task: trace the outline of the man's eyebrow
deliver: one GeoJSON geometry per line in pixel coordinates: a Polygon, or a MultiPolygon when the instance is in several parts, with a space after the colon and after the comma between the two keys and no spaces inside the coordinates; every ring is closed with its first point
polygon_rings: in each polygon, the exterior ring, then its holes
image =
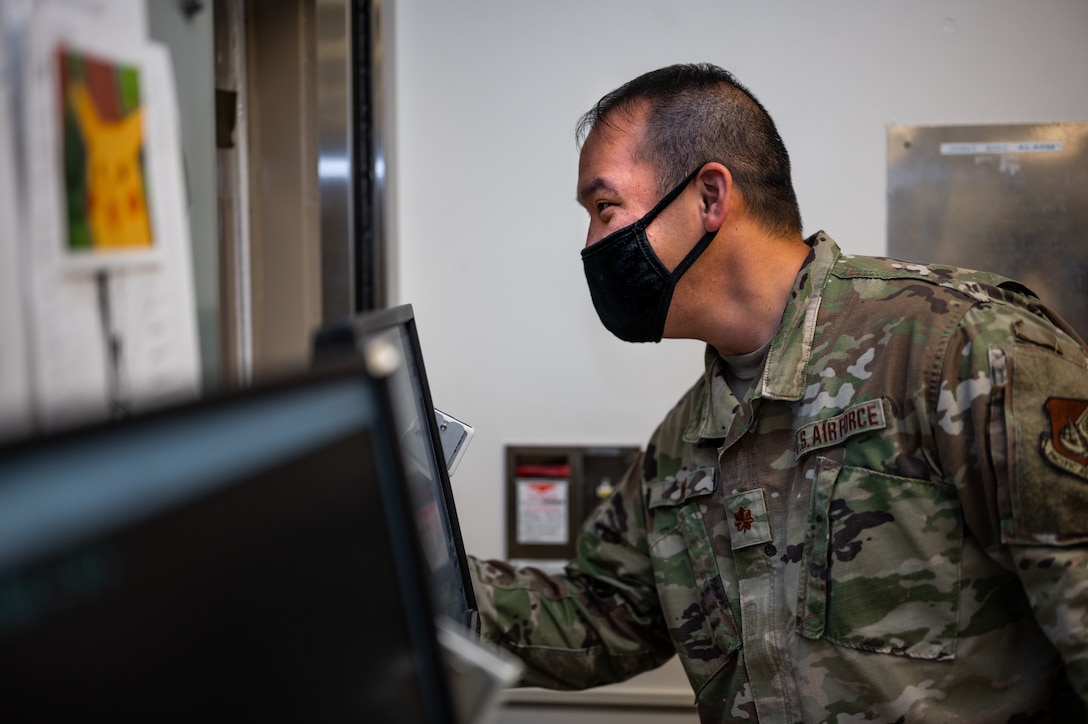
{"type": "Polygon", "coordinates": [[[596,177],[579,188],[577,194],[576,201],[584,206],[588,198],[595,193],[602,190],[612,194],[616,194],[616,189],[604,179],[600,177],[596,177]]]}

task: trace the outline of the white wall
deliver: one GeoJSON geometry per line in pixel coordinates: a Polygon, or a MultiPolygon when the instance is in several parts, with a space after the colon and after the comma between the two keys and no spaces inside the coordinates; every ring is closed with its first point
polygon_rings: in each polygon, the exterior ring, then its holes
{"type": "Polygon", "coordinates": [[[765,3],[711,0],[400,0],[394,9],[395,145],[391,182],[397,200],[398,300],[414,304],[436,405],[476,425],[477,435],[453,480],[467,548],[482,556],[503,556],[504,444],[644,443],[654,426],[699,373],[703,347],[687,340],[635,346],[614,340],[600,325],[588,299],[580,259],[587,217],[574,201],[577,155],[573,133],[575,120],[603,94],[644,71],[675,62],[710,61],[732,70],[771,111],[790,150],[807,233],[824,228],[849,252],[884,253],[887,124],[966,124],[1088,120],[1088,0],[779,0],[765,3]]]}

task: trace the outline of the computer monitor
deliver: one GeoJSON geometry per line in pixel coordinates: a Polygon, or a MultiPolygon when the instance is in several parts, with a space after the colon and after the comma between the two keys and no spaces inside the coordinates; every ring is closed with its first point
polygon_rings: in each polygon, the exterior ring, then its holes
{"type": "MultiPolygon", "coordinates": [[[[452,723],[451,698],[427,589],[428,571],[416,534],[392,414],[388,376],[355,367],[142,416],[0,448],[0,720],[234,719],[452,723]]],[[[383,364],[397,370],[387,348],[383,364]]]]}
{"type": "Polygon", "coordinates": [[[477,605],[471,584],[449,476],[426,372],[413,308],[409,303],[388,309],[369,312],[326,325],[315,333],[313,341],[313,361],[316,368],[333,365],[356,356],[367,343],[379,339],[389,342],[404,356],[406,363],[394,376],[392,383],[394,408],[405,458],[409,484],[413,492],[416,517],[424,549],[432,570],[432,595],[435,608],[474,632],[478,631],[477,605]]]}

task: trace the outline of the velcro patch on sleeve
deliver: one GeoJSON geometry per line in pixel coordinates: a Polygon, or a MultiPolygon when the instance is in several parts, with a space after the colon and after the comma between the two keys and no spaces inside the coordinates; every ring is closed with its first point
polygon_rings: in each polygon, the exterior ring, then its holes
{"type": "Polygon", "coordinates": [[[1004,524],[1006,543],[1066,544],[1088,541],[1088,371],[1080,360],[1064,357],[1050,350],[1030,345],[1017,345],[1006,350],[1007,382],[1005,409],[1009,495],[1012,519],[1004,524]]]}

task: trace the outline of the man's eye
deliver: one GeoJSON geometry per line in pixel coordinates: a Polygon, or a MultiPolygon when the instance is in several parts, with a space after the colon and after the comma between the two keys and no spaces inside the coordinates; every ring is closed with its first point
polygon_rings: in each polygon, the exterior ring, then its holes
{"type": "Polygon", "coordinates": [[[598,213],[604,212],[607,208],[615,205],[611,202],[603,201],[596,202],[596,206],[598,213]]]}

